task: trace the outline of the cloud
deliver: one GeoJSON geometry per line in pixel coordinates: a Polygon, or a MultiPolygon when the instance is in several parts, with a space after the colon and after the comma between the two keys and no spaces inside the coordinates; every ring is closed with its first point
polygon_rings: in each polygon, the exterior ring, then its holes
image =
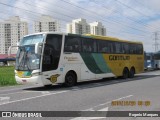
{"type": "Polygon", "coordinates": [[[85,18],[88,22],[92,22],[97,21],[102,22],[107,29],[107,35],[130,40],[138,40],[143,42],[145,47],[145,51],[155,51],[152,45],[153,41],[151,35],[159,29],[160,21],[160,17],[158,17],[160,9],[159,4],[160,6],[160,0],[140,0],[142,1],[136,0],[104,0],[62,0],[26,0],[15,0],[17,1],[9,0],[1,0],[1,2],[11,5],[18,8],[13,8],[8,6],[0,5],[0,11],[4,10],[6,14],[0,13],[1,17],[5,20],[7,18],[11,16],[16,15],[20,16],[23,20],[28,22],[30,27],[30,34],[32,31],[32,26],[33,22],[39,19],[42,14],[50,15],[55,19],[60,20],[61,24],[62,31],[66,31],[66,23],[70,22],[74,19],[81,18],[85,18]],[[17,9],[21,7],[23,9],[17,9]]]}

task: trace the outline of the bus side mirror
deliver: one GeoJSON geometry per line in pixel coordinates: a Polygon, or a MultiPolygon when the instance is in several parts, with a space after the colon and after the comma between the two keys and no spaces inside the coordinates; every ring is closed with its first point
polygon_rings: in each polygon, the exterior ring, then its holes
{"type": "Polygon", "coordinates": [[[36,43],[35,46],[35,54],[37,54],[41,55],[42,51],[42,49],[43,43],[36,43]]]}
{"type": "Polygon", "coordinates": [[[8,50],[8,56],[12,55],[11,54],[11,49],[14,47],[18,47],[20,46],[12,45],[14,46],[10,46],[8,50]]]}

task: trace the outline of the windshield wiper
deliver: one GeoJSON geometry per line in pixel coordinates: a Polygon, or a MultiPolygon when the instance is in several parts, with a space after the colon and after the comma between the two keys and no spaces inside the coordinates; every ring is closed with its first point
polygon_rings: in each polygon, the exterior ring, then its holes
{"type": "MultiPolygon", "coordinates": [[[[25,50],[25,47],[23,51],[20,52],[24,52],[24,53],[20,62],[18,66],[18,70],[22,70],[19,68],[23,68],[24,71],[25,68],[25,64],[27,67],[28,71],[31,71],[29,67],[28,66],[27,57],[28,53],[29,52],[25,50]]],[[[19,55],[20,57],[20,54],[19,55]]]]}
{"type": "Polygon", "coordinates": [[[24,48],[23,49],[22,48],[20,48],[20,52],[18,57],[18,63],[19,65],[17,66],[18,67],[18,70],[22,70],[19,68],[23,66],[23,61],[24,61],[24,54],[25,54],[25,49],[24,48]],[[23,55],[22,52],[23,52],[23,55]],[[21,60],[20,59],[21,59],[21,60]],[[20,61],[19,60],[20,60],[20,61]]]}
{"type": "Polygon", "coordinates": [[[28,69],[28,71],[32,71],[31,70],[28,65],[28,61],[26,61],[30,59],[27,57],[28,53],[28,52],[27,50],[25,57],[26,58],[24,62],[24,64],[25,62],[28,69]]]}

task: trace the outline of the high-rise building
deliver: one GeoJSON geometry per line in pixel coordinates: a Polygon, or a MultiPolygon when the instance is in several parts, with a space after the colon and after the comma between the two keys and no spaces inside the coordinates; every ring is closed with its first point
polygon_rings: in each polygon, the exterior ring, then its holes
{"type": "MultiPolygon", "coordinates": [[[[0,22],[0,54],[8,54],[8,48],[12,45],[17,45],[17,41],[18,43],[22,37],[27,34],[28,34],[28,26],[27,22],[25,22],[21,21],[19,17],[17,16],[16,16],[9,18],[9,19],[2,22],[0,22]]],[[[15,54],[17,51],[16,47],[15,49],[14,47],[11,52],[13,54],[15,54]]]]}
{"type": "Polygon", "coordinates": [[[82,34],[89,34],[90,32],[90,27],[88,23],[87,24],[86,19],[83,19],[82,18],[78,19],[72,20],[72,23],[67,24],[67,33],[82,34]]]}
{"type": "Polygon", "coordinates": [[[106,36],[106,29],[102,24],[101,22],[92,22],[94,23],[90,23],[90,30],[91,34],[98,35],[106,36]]]}
{"type": "Polygon", "coordinates": [[[34,24],[34,29],[33,27],[34,31],[35,32],[37,33],[38,32],[57,32],[61,31],[60,28],[60,22],[58,20],[54,20],[51,16],[46,15],[42,15],[40,19],[38,20],[40,21],[35,21],[34,24]]]}
{"type": "Polygon", "coordinates": [[[72,20],[72,23],[67,24],[67,33],[82,34],[88,34],[99,35],[106,36],[106,29],[102,24],[101,22],[95,22],[88,24],[86,21],[86,19],[83,19],[82,18],[78,19],[72,20]]]}

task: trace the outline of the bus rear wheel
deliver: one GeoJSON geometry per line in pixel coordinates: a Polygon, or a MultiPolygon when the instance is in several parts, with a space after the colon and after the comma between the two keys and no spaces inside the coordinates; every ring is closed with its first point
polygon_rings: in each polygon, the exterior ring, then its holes
{"type": "Polygon", "coordinates": [[[129,77],[132,78],[133,78],[135,73],[135,69],[132,67],[130,70],[129,77]]]}
{"type": "Polygon", "coordinates": [[[76,77],[75,73],[70,71],[70,72],[67,73],[65,77],[65,85],[68,87],[74,86],[76,83],[76,77]]]}
{"type": "Polygon", "coordinates": [[[124,68],[122,78],[125,79],[129,77],[129,72],[127,68],[124,68]]]}

